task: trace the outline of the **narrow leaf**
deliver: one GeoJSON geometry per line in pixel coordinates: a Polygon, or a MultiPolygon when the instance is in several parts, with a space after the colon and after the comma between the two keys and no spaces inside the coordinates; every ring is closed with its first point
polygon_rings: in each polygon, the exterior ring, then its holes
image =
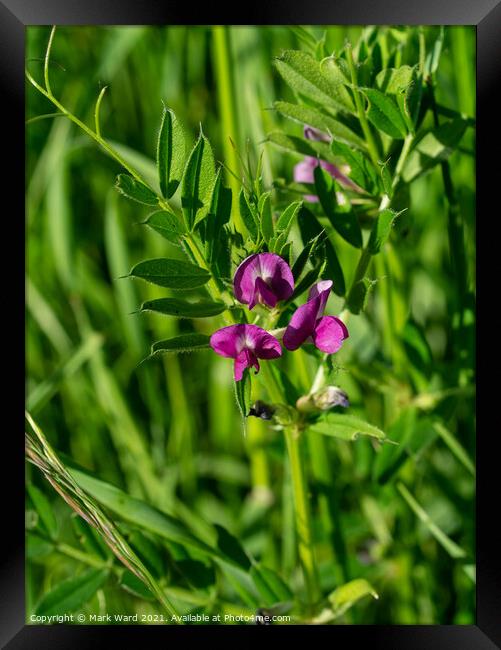
{"type": "Polygon", "coordinates": [[[307,53],[301,51],[287,50],[274,62],[277,70],[289,86],[296,92],[322,106],[327,105],[339,110],[349,110],[354,107],[350,103],[350,97],[346,98],[341,84],[330,75],[323,74],[320,63],[307,53]]]}
{"type": "Polygon", "coordinates": [[[181,199],[183,213],[188,230],[192,230],[199,212],[208,210],[211,189],[213,188],[215,179],[215,170],[213,154],[210,144],[206,137],[201,133],[189,157],[183,177],[181,199]]]}
{"type": "Polygon", "coordinates": [[[173,244],[180,245],[180,239],[186,232],[184,224],[172,213],[162,210],[150,214],[144,223],[173,244]]]}
{"type": "Polygon", "coordinates": [[[27,484],[27,490],[33,504],[49,536],[54,539],[57,535],[58,527],[56,519],[54,515],[52,507],[49,501],[43,492],[37,488],[34,484],[27,484]]]}
{"type": "Polygon", "coordinates": [[[58,584],[48,593],[41,600],[35,610],[36,614],[40,616],[46,616],[70,613],[80,608],[94,596],[98,589],[102,587],[108,576],[108,571],[103,569],[91,569],[78,576],[70,578],[58,584]]]}
{"type": "Polygon", "coordinates": [[[387,440],[386,434],[378,428],[355,416],[335,413],[330,413],[318,421],[310,427],[310,431],[327,435],[349,441],[354,441],[358,439],[360,435],[372,437],[382,442],[387,440]]]}
{"type": "Polygon", "coordinates": [[[351,289],[347,298],[347,303],[350,311],[354,314],[358,314],[365,310],[371,290],[376,283],[377,282],[366,277],[357,282],[351,289]]]}
{"type": "Polygon", "coordinates": [[[458,559],[466,557],[466,552],[460,547],[444,533],[417,501],[404,484],[400,482],[397,484],[397,488],[400,493],[414,513],[423,523],[437,541],[453,559],[458,559]]]}
{"type": "MultiPolygon", "coordinates": [[[[326,237],[323,246],[325,252],[326,270],[326,276],[333,281],[333,290],[336,295],[345,296],[346,289],[343,271],[338,259],[335,249],[330,240],[326,237]]],[[[324,231],[314,214],[303,205],[298,216],[298,222],[302,237],[304,243],[318,236],[324,231]]]]}
{"type": "Polygon", "coordinates": [[[181,180],[184,168],[185,154],[185,138],[182,127],[173,111],[164,106],[162,117],[157,146],[157,163],[159,178],[159,183],[162,194],[165,198],[170,198],[175,192],[181,180]]]}
{"type": "Polygon", "coordinates": [[[271,204],[270,192],[267,192],[260,197],[258,209],[261,219],[261,232],[266,243],[268,243],[274,234],[274,228],[271,204]]]}
{"type": "Polygon", "coordinates": [[[192,289],[202,286],[207,283],[210,278],[210,273],[206,270],[184,261],[161,258],[147,260],[139,263],[130,271],[130,276],[140,278],[157,285],[174,289],[192,289]]]}
{"type": "Polygon", "coordinates": [[[396,139],[406,138],[407,130],[406,124],[400,111],[393,98],[373,88],[361,88],[369,100],[369,108],[367,114],[368,119],[380,130],[396,139]]]}
{"type": "Polygon", "coordinates": [[[302,201],[298,201],[290,204],[282,213],[278,219],[276,225],[276,231],[284,234],[288,237],[291,228],[294,220],[297,216],[302,205],[302,201]]]}
{"type": "Polygon", "coordinates": [[[242,188],[239,195],[239,200],[240,214],[245,226],[253,241],[257,241],[259,234],[259,229],[257,215],[255,208],[250,202],[249,198],[243,188],[242,188]]]}
{"type": "Polygon", "coordinates": [[[353,606],[359,600],[368,595],[372,596],[375,600],[379,598],[378,594],[367,580],[363,579],[356,579],[339,587],[328,596],[328,599],[336,616],[340,616],[353,606]]]}
{"type": "Polygon", "coordinates": [[[290,589],[276,572],[259,564],[254,564],[250,570],[250,574],[259,592],[267,606],[271,606],[280,603],[288,602],[293,600],[293,595],[290,589]]]}
{"type": "Polygon", "coordinates": [[[387,208],[379,212],[370,234],[368,245],[369,252],[373,255],[377,254],[388,240],[395,220],[399,213],[387,208]]]}
{"type": "Polygon", "coordinates": [[[361,230],[355,214],[351,208],[350,203],[345,198],[347,208],[338,206],[336,195],[337,184],[330,174],[319,165],[314,168],[315,189],[325,214],[337,232],[349,243],[355,247],[361,248],[363,243],[361,230]]]}
{"type": "Polygon", "coordinates": [[[141,311],[151,311],[167,315],[176,316],[180,318],[201,318],[214,316],[223,313],[227,308],[223,302],[207,301],[190,302],[173,298],[161,298],[142,303],[141,311]]]}
{"type": "Polygon", "coordinates": [[[245,419],[248,415],[250,409],[251,391],[251,379],[249,370],[246,369],[241,380],[234,382],[235,386],[235,394],[237,405],[242,416],[245,419]]]}
{"type": "Polygon", "coordinates": [[[126,197],[132,200],[148,205],[158,205],[158,199],[154,192],[148,187],[131,176],[126,174],[119,174],[116,179],[115,188],[126,197]]]}
{"type": "Polygon", "coordinates": [[[168,339],[153,343],[151,350],[151,354],[154,355],[158,353],[185,353],[209,348],[210,337],[206,335],[195,333],[191,333],[189,334],[184,334],[168,339]]]}

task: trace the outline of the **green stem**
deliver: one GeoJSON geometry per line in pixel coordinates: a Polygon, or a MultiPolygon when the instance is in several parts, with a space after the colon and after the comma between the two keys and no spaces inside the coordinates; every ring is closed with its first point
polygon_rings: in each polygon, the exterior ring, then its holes
{"type": "Polygon", "coordinates": [[[321,596],[315,559],[307,483],[300,444],[299,430],[297,426],[285,429],[285,435],[290,463],[294,502],[299,556],[303,570],[308,601],[311,610],[321,596]]]}
{"type": "Polygon", "coordinates": [[[352,46],[348,43],[346,48],[349,68],[351,76],[352,88],[354,95],[356,109],[363,133],[367,142],[368,150],[371,158],[376,168],[378,168],[379,160],[378,149],[371,130],[367,120],[361,94],[358,88],[357,75],[355,65],[353,59],[352,46]]]}
{"type": "MultiPolygon", "coordinates": [[[[238,172],[238,160],[236,151],[232,143],[238,143],[238,136],[236,120],[236,112],[230,67],[229,36],[228,28],[224,26],[212,26],[214,48],[215,66],[217,81],[218,100],[222,126],[221,132],[225,134],[223,138],[223,148],[225,159],[231,170],[238,172]]],[[[239,214],[237,201],[235,199],[232,204],[232,215],[238,229],[242,232],[247,232],[239,214]]],[[[238,196],[240,189],[239,180],[227,172],[227,180],[233,192],[234,197],[238,196]]]]}

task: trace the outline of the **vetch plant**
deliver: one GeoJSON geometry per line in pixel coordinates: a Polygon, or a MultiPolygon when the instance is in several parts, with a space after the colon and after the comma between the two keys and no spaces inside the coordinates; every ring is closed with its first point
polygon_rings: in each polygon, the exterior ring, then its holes
{"type": "MultiPolygon", "coordinates": [[[[335,53],[326,53],[321,41],[313,50],[286,50],[273,62],[294,96],[295,102],[276,101],[274,109],[290,123],[300,123],[301,135],[277,129],[268,135],[267,141],[300,157],[287,180],[264,186],[261,157],[257,165],[243,163],[244,170],[230,169],[225,179],[225,167],[216,163],[211,145],[201,127],[196,141],[189,147],[189,135],[172,109],[163,106],[156,149],[156,184],[150,180],[104,136],[99,117],[105,88],[96,100],[94,129],[87,125],[59,100],[51,87],[50,58],[55,29],[51,31],[41,84],[27,71],[27,79],[43,96],[105,151],[123,170],[116,178],[116,189],[126,199],[152,209],[143,224],[180,250],[183,258],[157,257],[136,263],[127,275],[166,289],[169,295],[144,301],[139,310],[193,322],[179,334],[152,343],[149,361],[161,354],[211,351],[232,361],[235,398],[243,420],[253,416],[269,423],[271,440],[283,439],[287,455],[285,464],[293,498],[297,554],[301,567],[301,577],[288,586],[278,573],[258,563],[222,531],[212,532],[211,543],[199,542],[183,530],[173,542],[190,545],[213,562],[223,564],[226,577],[245,601],[273,606],[288,604],[299,622],[326,622],[334,620],[365,595],[378,596],[371,584],[357,579],[327,593],[321,582],[317,554],[320,540],[312,520],[310,450],[322,458],[322,444],[314,440],[332,437],[351,443],[361,435],[369,437],[375,453],[392,445],[385,431],[351,412],[349,394],[332,382],[335,355],[350,342],[350,319],[366,310],[377,280],[372,267],[384,256],[400,217],[409,207],[409,186],[438,163],[447,179],[447,157],[456,149],[472,120],[437,104],[434,92],[436,71],[440,59],[442,31],[429,52],[420,31],[395,30],[384,62],[376,33],[367,29],[354,47],[348,42],[335,53]],[[304,369],[306,357],[315,365],[311,385],[288,379],[287,368],[296,363],[304,369]],[[402,63],[403,42],[417,45],[418,60],[402,63]],[[358,257],[353,269],[348,268],[339,252],[342,247],[358,257]],[[337,315],[329,314],[328,300],[335,295],[343,304],[337,315]],[[236,565],[240,574],[232,578],[236,565]]],[[[135,573],[169,612],[176,610],[141,564],[135,573]]],[[[56,461],[42,465],[32,435],[29,455],[51,481],[57,481],[56,461]]],[[[458,259],[462,258],[461,241],[452,231],[451,241],[458,259]]],[[[332,508],[327,514],[330,526],[337,530],[332,508]]],[[[118,503],[110,500],[110,508],[123,516],[118,503]]],[[[448,199],[453,207],[453,188],[448,185],[448,199]]]]}

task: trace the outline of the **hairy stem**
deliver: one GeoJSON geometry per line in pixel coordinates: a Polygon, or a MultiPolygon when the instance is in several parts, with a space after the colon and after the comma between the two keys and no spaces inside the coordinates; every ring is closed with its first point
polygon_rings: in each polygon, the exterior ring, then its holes
{"type": "Polygon", "coordinates": [[[378,167],[379,160],[378,149],[371,130],[367,120],[361,94],[358,88],[356,68],[354,63],[351,43],[347,45],[346,49],[349,68],[351,76],[352,87],[359,121],[366,140],[370,157],[376,168],[378,167]]]}
{"type": "Polygon", "coordinates": [[[320,597],[320,590],[314,552],[314,547],[310,511],[308,489],[306,478],[302,451],[300,445],[299,429],[295,426],[285,430],[285,435],[290,464],[295,512],[296,527],[298,538],[298,548],[299,556],[303,570],[308,601],[311,610],[320,597]]]}

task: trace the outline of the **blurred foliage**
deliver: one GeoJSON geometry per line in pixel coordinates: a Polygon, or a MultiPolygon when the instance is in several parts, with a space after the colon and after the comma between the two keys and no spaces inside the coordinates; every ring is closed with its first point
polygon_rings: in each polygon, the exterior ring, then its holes
{"type": "MultiPolygon", "coordinates": [[[[112,187],[120,168],[62,116],[38,119],[54,110],[30,85],[27,89],[27,305],[26,338],[28,408],[65,464],[98,479],[91,493],[98,501],[103,482],[172,516],[204,540],[218,529],[217,544],[241,563],[243,550],[255,560],[253,583],[268,586],[246,599],[215,558],[136,522],[110,500],[105,504],[124,538],[178,611],[247,613],[266,605],[270,577],[258,567],[271,568],[296,590],[301,590],[288,469],[281,435],[252,418],[245,438],[233,392],[230,364],[210,352],[164,357],[156,363],[137,365],[149,352],[150,342],[188,331],[212,332],[211,321],[192,322],[136,312],[143,301],[165,296],[166,290],[121,279],[139,260],[163,256],[182,258],[181,251],[141,224],[151,210],[123,200],[112,187]]],[[[322,591],[330,593],[340,622],[371,624],[473,624],[475,543],[474,493],[475,421],[474,385],[475,191],[474,129],[469,129],[448,161],[464,229],[466,280],[451,262],[447,203],[440,165],[412,184],[408,210],[397,221],[391,242],[372,264],[377,284],[364,313],[350,318],[350,337],[330,369],[336,383],[348,394],[353,411],[386,432],[399,446],[379,446],[363,436],[355,442],[326,438],[320,448],[312,431],[306,440],[322,591]],[[372,584],[380,600],[364,599],[347,612],[346,601],[370,594],[372,584]],[[356,578],[358,592],[346,596],[340,585],[356,578]]],[[[154,160],[162,103],[174,109],[194,143],[202,123],[216,156],[238,174],[238,159],[227,137],[229,128],[238,150],[257,159],[268,133],[292,125],[271,108],[276,100],[294,101],[291,91],[271,63],[284,49],[306,49],[323,38],[323,51],[329,53],[359,39],[361,27],[231,27],[224,33],[227,56],[222,62],[217,33],[209,27],[59,27],[52,51],[51,76],[53,89],[74,112],[91,125],[98,91],[108,85],[101,107],[101,130],[148,179],[155,175],[154,160]],[[221,89],[225,66],[234,106],[229,115],[221,89]]],[[[55,597],[66,598],[78,588],[87,598],[70,606],[86,614],[159,614],[162,610],[134,575],[124,574],[100,540],[29,464],[27,471],[27,613],[53,611],[55,597]]],[[[475,118],[474,28],[447,27],[437,77],[436,102],[475,118]]],[[[262,164],[265,187],[280,179],[289,182],[298,156],[267,144],[262,164]]],[[[40,79],[49,29],[31,26],[27,31],[27,68],[40,79]]],[[[315,359],[299,351],[286,371],[303,391],[313,379],[315,359]]],[[[335,245],[346,276],[354,273],[357,253],[338,236],[335,245]]],[[[376,28],[381,58],[391,28],[376,28]]],[[[423,28],[427,45],[434,44],[439,28],[423,28]]],[[[333,295],[332,308],[336,314],[342,301],[333,295]]]]}

